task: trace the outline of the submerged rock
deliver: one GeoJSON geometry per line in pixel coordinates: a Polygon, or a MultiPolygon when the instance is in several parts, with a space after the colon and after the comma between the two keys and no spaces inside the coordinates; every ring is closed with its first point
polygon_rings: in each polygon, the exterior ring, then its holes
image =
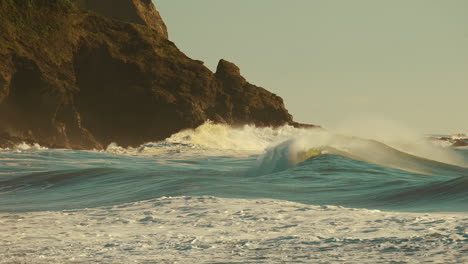
{"type": "Polygon", "coordinates": [[[224,60],[220,60],[216,73],[212,72],[201,63],[186,56],[168,38],[166,27],[159,14],[150,0],[73,0],[37,0],[11,1],[0,1],[0,147],[22,141],[39,143],[44,146],[83,149],[102,148],[113,142],[123,146],[136,146],[149,141],[161,140],[183,129],[194,128],[209,120],[231,124],[254,124],[260,126],[301,125],[293,121],[280,97],[247,82],[241,75],[238,66],[224,60]]]}

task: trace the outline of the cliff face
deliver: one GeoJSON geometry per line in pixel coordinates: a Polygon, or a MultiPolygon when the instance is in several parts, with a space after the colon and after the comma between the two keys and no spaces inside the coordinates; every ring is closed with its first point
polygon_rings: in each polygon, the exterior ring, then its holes
{"type": "Polygon", "coordinates": [[[193,60],[184,55],[167,37],[166,27],[150,0],[77,0],[74,5],[68,0],[0,0],[0,147],[7,147],[22,141],[38,143],[45,146],[81,149],[102,148],[113,141],[124,146],[136,146],[149,141],[161,140],[183,129],[193,128],[208,120],[233,124],[255,124],[261,126],[297,125],[285,108],[281,98],[261,88],[248,83],[240,74],[239,68],[230,62],[221,60],[214,74],[199,61],[193,60]],[[89,9],[94,12],[86,12],[82,9],[89,9]]]}
{"type": "Polygon", "coordinates": [[[151,0],[72,0],[78,8],[95,12],[106,17],[126,22],[139,24],[147,26],[161,34],[167,39],[168,35],[167,28],[160,15],[153,4],[151,0]]]}

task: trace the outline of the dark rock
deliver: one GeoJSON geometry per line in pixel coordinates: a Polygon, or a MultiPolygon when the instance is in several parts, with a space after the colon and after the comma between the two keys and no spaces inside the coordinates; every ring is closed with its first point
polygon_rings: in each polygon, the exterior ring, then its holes
{"type": "Polygon", "coordinates": [[[95,10],[89,13],[76,8],[67,0],[37,0],[11,1],[0,1],[0,107],[0,148],[23,141],[38,143],[44,146],[83,149],[102,148],[112,142],[125,146],[137,146],[145,142],[161,140],[180,130],[197,127],[209,119],[215,122],[231,124],[254,124],[260,126],[301,125],[293,121],[281,98],[260,87],[248,83],[241,75],[238,66],[221,59],[215,75],[199,61],[190,59],[168,40],[165,26],[150,0],[123,0],[75,1],[83,8],[95,10]],[[128,9],[120,9],[119,6],[134,6],[128,9]]]}
{"type": "Polygon", "coordinates": [[[240,69],[234,64],[225,60],[220,60],[215,75],[218,86],[218,98],[216,106],[209,114],[210,119],[215,114],[220,114],[229,124],[242,124],[249,123],[261,126],[279,126],[285,124],[289,124],[293,122],[292,117],[286,110],[282,99],[276,95],[271,93],[264,89],[248,83],[240,74],[240,69]]]}
{"type": "Polygon", "coordinates": [[[431,137],[428,139],[436,141],[443,141],[448,143],[453,147],[464,147],[468,146],[468,138],[448,137],[431,137]]]}
{"type": "Polygon", "coordinates": [[[462,139],[457,139],[459,140],[455,140],[452,145],[452,146],[457,147],[463,147],[468,146],[468,142],[466,140],[462,139]]]}
{"type": "Polygon", "coordinates": [[[93,11],[99,14],[110,18],[127,22],[145,25],[155,30],[167,39],[168,35],[167,28],[160,15],[151,0],[72,0],[81,9],[93,11]]]}
{"type": "Polygon", "coordinates": [[[318,129],[324,129],[321,127],[316,125],[310,124],[306,124],[295,122],[294,121],[289,124],[296,128],[309,129],[313,129],[311,128],[318,129]]]}

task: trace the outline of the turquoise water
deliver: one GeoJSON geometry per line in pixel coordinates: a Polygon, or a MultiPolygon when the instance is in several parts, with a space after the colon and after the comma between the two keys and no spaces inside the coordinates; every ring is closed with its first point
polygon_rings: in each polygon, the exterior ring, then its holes
{"type": "Polygon", "coordinates": [[[379,141],[350,137],[344,137],[322,140],[320,144],[304,142],[304,137],[310,141],[323,136],[289,128],[288,132],[268,131],[222,130],[222,136],[211,127],[207,135],[200,136],[207,131],[197,131],[182,135],[178,138],[150,144],[136,149],[124,149],[114,146],[105,151],[85,151],[46,149],[26,146],[0,151],[0,212],[54,211],[67,209],[90,208],[139,201],[166,196],[199,196],[206,195],[225,198],[268,198],[291,201],[314,205],[338,205],[346,207],[415,212],[468,212],[468,167],[468,149],[454,149],[438,147],[433,152],[437,159],[431,159],[432,152],[425,157],[403,151],[379,141]],[[443,162],[437,153],[457,162],[443,162]],[[220,146],[219,141],[227,142],[227,138],[233,141],[229,144],[220,146]],[[304,149],[312,153],[304,154],[304,149]],[[214,141],[207,142],[207,137],[214,141]]]}

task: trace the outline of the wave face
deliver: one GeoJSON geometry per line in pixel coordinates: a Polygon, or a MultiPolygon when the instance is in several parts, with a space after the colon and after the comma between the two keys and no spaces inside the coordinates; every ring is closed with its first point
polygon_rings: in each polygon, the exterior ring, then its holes
{"type": "Polygon", "coordinates": [[[21,145],[14,149],[0,151],[0,211],[13,212],[72,209],[114,205],[168,196],[201,196],[205,195],[228,198],[263,198],[278,199],[315,205],[330,205],[399,211],[467,211],[468,197],[468,151],[464,149],[454,149],[431,145],[427,140],[413,138],[396,140],[392,137],[386,140],[333,133],[317,129],[298,129],[287,126],[275,129],[246,126],[237,128],[207,123],[196,129],[181,132],[163,141],[145,144],[138,148],[122,148],[112,143],[105,151],[83,151],[48,149],[37,146],[21,145]]]}

